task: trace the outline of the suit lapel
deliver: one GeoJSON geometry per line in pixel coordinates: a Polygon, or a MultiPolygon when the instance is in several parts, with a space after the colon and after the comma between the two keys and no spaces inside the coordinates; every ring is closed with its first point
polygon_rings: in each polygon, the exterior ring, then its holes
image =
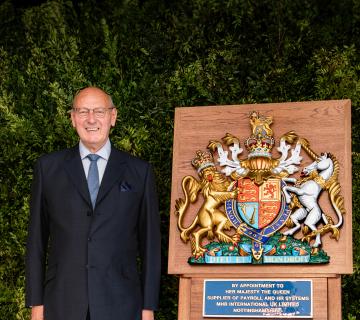
{"type": "Polygon", "coordinates": [[[119,151],[112,147],[111,153],[105,170],[103,178],[101,182],[99,192],[97,198],[96,204],[99,204],[106,196],[116,182],[123,178],[125,171],[126,167],[126,163],[124,159],[119,151]]]}
{"type": "MultiPolygon", "coordinates": [[[[64,168],[73,184],[84,200],[92,207],[91,201],[86,178],[83,166],[81,160],[78,145],[68,150],[69,154],[64,164],[64,168]]],[[[113,147],[106,167],[97,198],[96,204],[100,203],[104,199],[115,183],[121,179],[124,175],[126,166],[126,163],[120,152],[113,147]]]]}
{"type": "Polygon", "coordinates": [[[87,182],[84,170],[80,156],[79,149],[78,145],[69,150],[69,155],[66,160],[64,164],[64,168],[75,187],[85,201],[92,207],[91,202],[90,195],[88,189],[87,182]]]}

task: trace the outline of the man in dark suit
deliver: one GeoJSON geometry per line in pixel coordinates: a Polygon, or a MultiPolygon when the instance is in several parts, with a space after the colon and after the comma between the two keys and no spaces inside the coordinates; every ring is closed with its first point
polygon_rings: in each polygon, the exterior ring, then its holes
{"type": "Polygon", "coordinates": [[[115,125],[117,113],[110,96],[97,87],[88,87],[77,93],[74,99],[71,114],[72,123],[80,138],[79,146],[42,156],[36,163],[32,191],[26,261],[26,305],[32,307],[32,320],[141,320],[155,319],[153,310],[157,308],[160,277],[160,237],[158,208],[153,174],[149,164],[111,146],[109,139],[110,128],[115,125]]]}

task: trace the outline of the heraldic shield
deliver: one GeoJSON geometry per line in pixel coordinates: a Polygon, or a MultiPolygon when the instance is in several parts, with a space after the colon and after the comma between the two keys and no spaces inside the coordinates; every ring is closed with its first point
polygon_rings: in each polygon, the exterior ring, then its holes
{"type": "Polygon", "coordinates": [[[236,209],[242,220],[255,229],[262,229],[272,223],[279,213],[281,206],[281,179],[269,179],[259,186],[254,183],[251,179],[246,178],[244,179],[239,179],[237,185],[238,189],[238,193],[236,209]]]}

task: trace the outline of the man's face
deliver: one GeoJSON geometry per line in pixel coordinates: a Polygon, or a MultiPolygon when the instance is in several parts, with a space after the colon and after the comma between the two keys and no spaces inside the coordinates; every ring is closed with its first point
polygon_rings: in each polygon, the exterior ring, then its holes
{"type": "Polygon", "coordinates": [[[117,113],[116,108],[109,110],[111,106],[109,97],[101,90],[97,88],[85,88],[75,97],[73,105],[74,108],[86,108],[92,110],[98,108],[105,108],[106,110],[104,117],[97,117],[91,110],[86,116],[82,116],[77,112],[73,111],[71,114],[72,125],[76,130],[83,144],[93,153],[99,150],[106,142],[109,136],[110,128],[115,125],[117,113]]]}

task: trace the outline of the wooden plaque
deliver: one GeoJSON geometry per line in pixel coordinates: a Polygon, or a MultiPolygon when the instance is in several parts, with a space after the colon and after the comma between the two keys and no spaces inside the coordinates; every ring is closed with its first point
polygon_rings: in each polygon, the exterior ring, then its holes
{"type": "MultiPolygon", "coordinates": [[[[351,155],[351,100],[332,100],[327,101],[218,106],[177,108],[175,112],[175,127],[174,134],[169,248],[168,273],[180,275],[179,319],[203,319],[201,315],[202,280],[212,278],[237,278],[242,279],[299,277],[313,280],[315,293],[320,295],[314,300],[314,319],[341,319],[341,281],[339,275],[352,273],[353,264],[352,255],[352,236],[351,155]],[[325,152],[335,155],[340,165],[339,180],[341,187],[341,194],[344,198],[345,214],[338,241],[331,239],[329,233],[322,236],[322,247],[331,258],[328,264],[267,264],[253,265],[249,264],[191,265],[187,261],[191,254],[191,247],[189,242],[185,244],[180,238],[175,211],[175,201],[180,198],[184,198],[181,182],[183,177],[190,175],[198,179],[198,174],[191,164],[197,150],[206,151],[210,140],[220,140],[227,133],[231,133],[240,139],[240,145],[244,149],[244,141],[250,134],[249,114],[254,110],[265,116],[273,116],[271,128],[276,142],[271,154],[277,159],[280,155],[276,149],[279,144],[279,137],[293,129],[299,137],[308,139],[313,150],[318,154],[325,152]]],[[[183,223],[186,227],[193,221],[202,203],[201,198],[189,207],[185,214],[183,223]]],[[[319,204],[324,212],[333,210],[327,197],[322,194],[319,199],[319,204]]],[[[300,169],[314,161],[304,154],[300,169]]],[[[297,172],[294,177],[300,177],[297,172]]]]}

